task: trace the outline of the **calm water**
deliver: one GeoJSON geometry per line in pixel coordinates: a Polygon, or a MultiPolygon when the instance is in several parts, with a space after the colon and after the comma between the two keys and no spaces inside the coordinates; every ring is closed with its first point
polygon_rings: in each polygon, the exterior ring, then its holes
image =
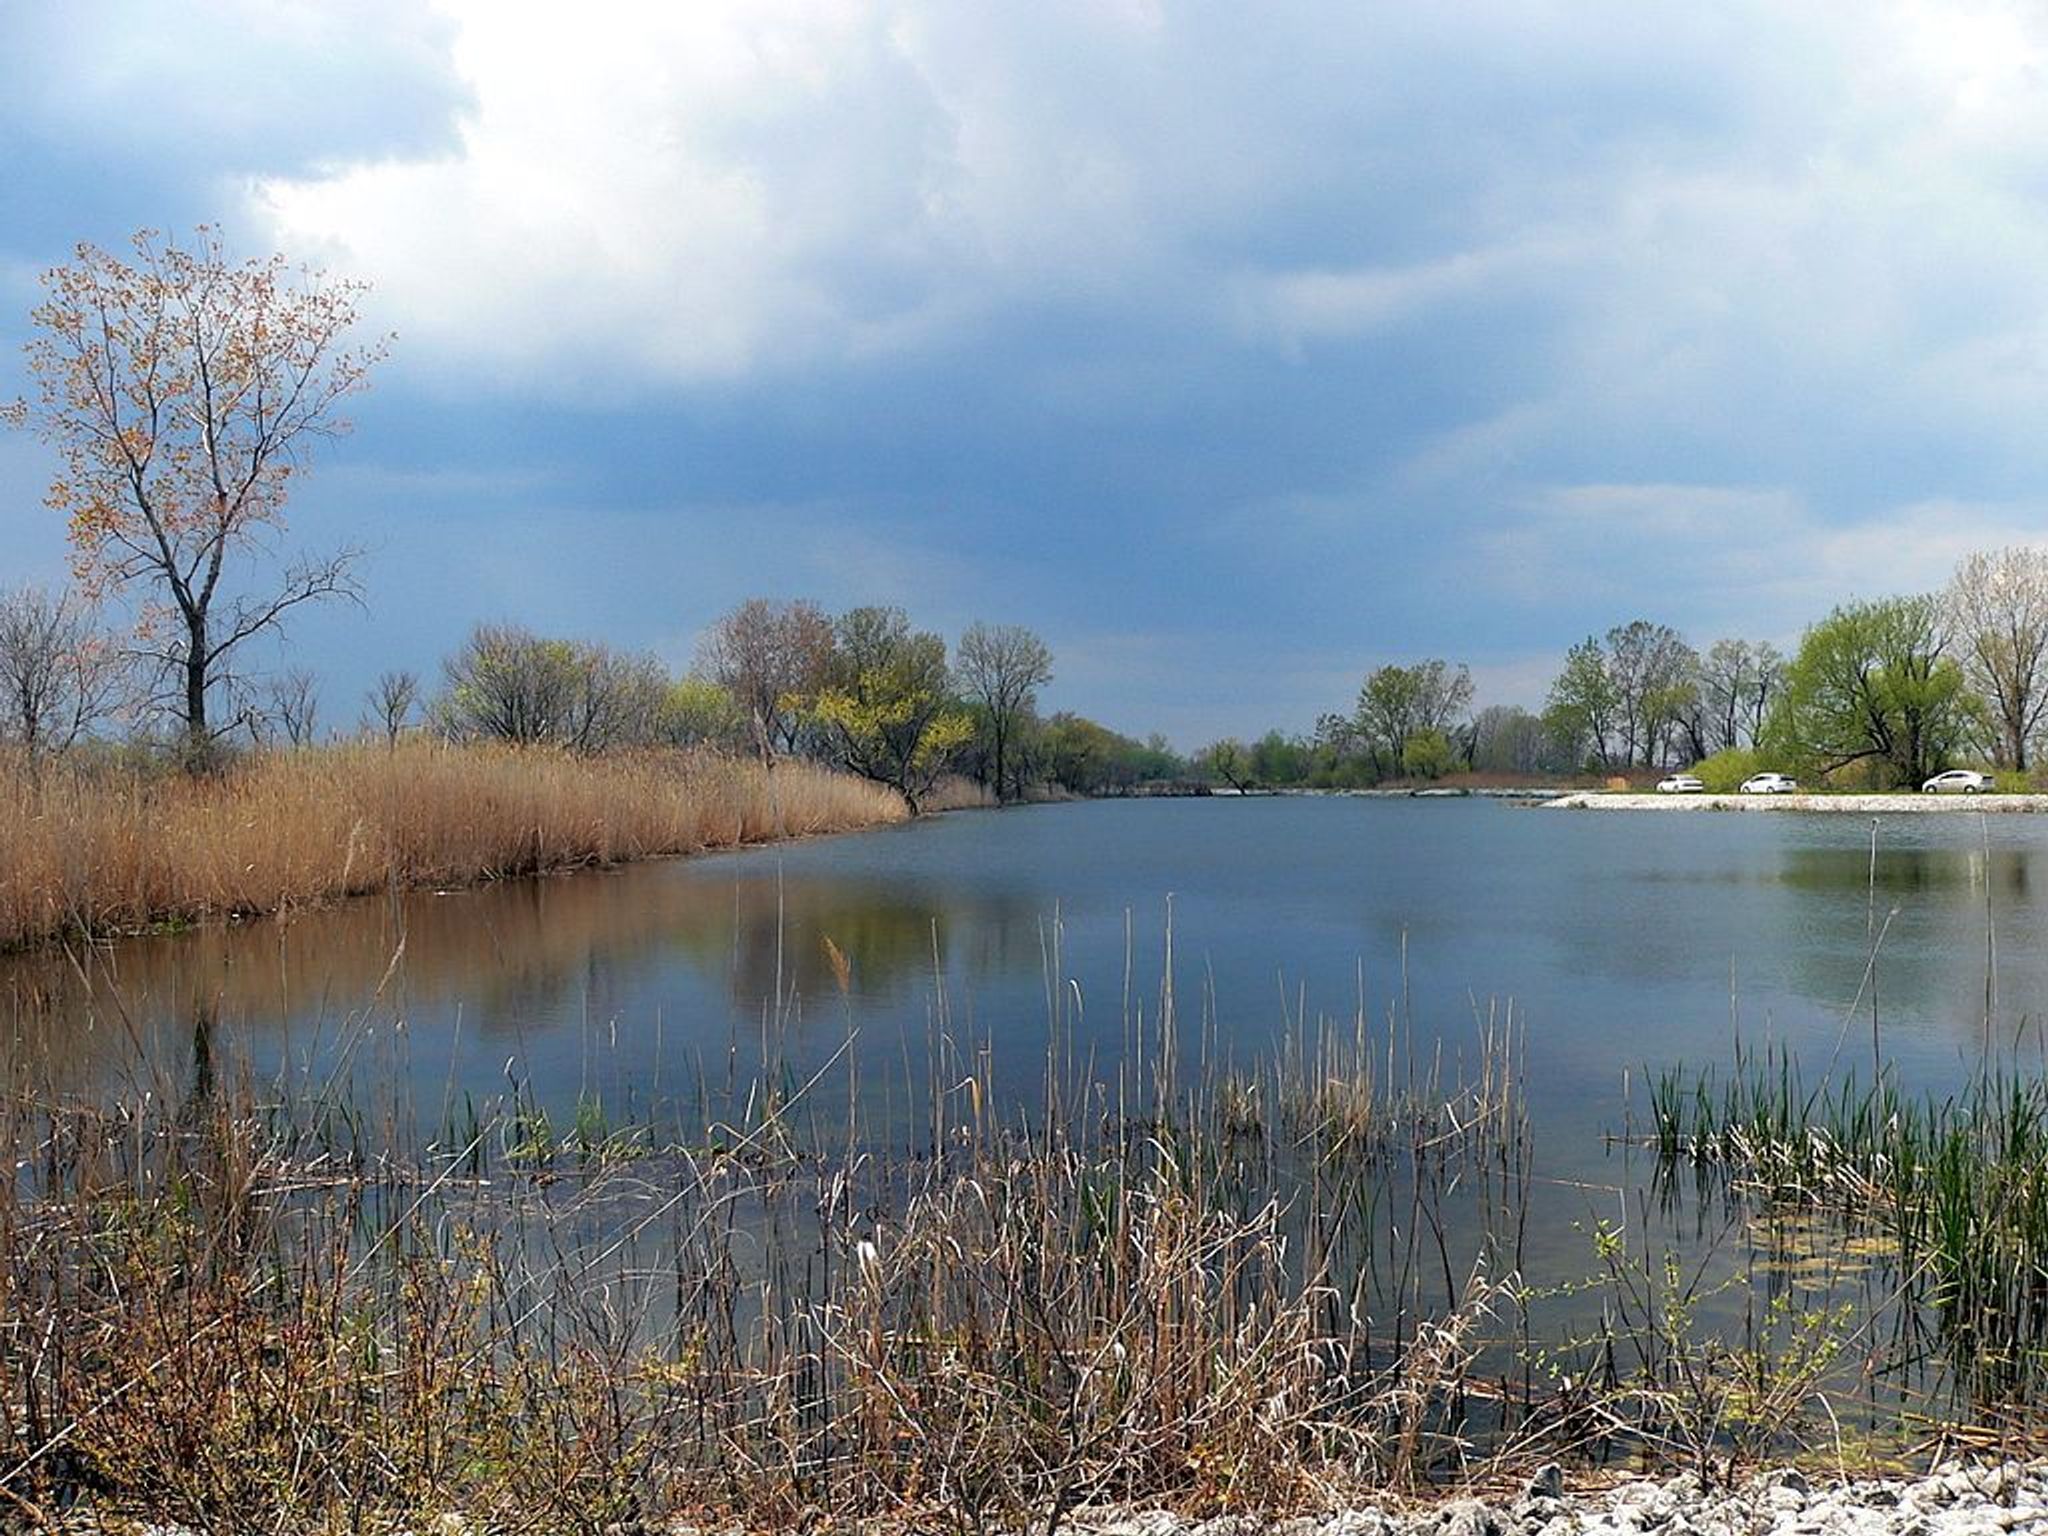
{"type": "Polygon", "coordinates": [[[1899,816],[1879,825],[1873,889],[1870,821],[1858,816],[1564,813],[1483,801],[1275,798],[1106,802],[955,816],[861,836],[453,893],[123,944],[91,962],[91,986],[53,956],[16,961],[0,974],[0,1005],[65,1074],[84,1081],[141,1037],[175,1064],[201,1009],[262,1068],[283,1059],[323,1068],[341,1054],[368,1071],[405,1074],[422,1104],[504,1090],[508,1071],[558,1107],[595,1092],[611,1104],[690,1096],[750,1073],[766,1040],[800,1077],[842,1052],[859,1065],[870,1106],[914,1099],[934,1031],[990,1041],[999,1088],[1030,1094],[1042,1076],[1051,991],[1065,999],[1075,1053],[1107,1073],[1158,1016],[1170,920],[1182,1053],[1251,1060],[1299,1020],[1367,1018],[1469,1055],[1479,1018],[1511,1007],[1525,1029],[1530,1101],[1544,1172],[1597,1180],[1610,1161],[1600,1133],[1623,1126],[1625,1078],[1664,1063],[1728,1061],[1736,1040],[1785,1042],[1816,1069],[1833,1058],[1868,1069],[1873,975],[1882,1049],[1909,1083],[1950,1084],[1966,1072],[1985,1038],[1987,974],[1995,975],[1997,1030],[2008,1039],[2048,991],[2048,821],[2022,816],[1899,816]]]}

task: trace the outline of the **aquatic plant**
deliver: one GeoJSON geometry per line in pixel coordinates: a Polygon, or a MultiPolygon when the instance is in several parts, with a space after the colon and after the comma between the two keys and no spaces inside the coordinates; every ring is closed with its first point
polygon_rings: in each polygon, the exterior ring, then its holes
{"type": "Polygon", "coordinates": [[[1282,1057],[1246,1068],[1244,1097],[1211,1091],[1229,1073],[1184,1050],[1170,988],[1129,1022],[1147,1046],[1105,1081],[1065,1058],[1056,1004],[1042,1102],[1015,1121],[997,1111],[987,1046],[937,1011],[917,1135],[871,1133],[842,1055],[799,1071],[772,1037],[760,1076],[692,1109],[579,1100],[571,1117],[552,1117],[516,1072],[494,1100],[452,1095],[427,1125],[385,1080],[255,1079],[201,1018],[184,1068],[137,1062],[132,1088],[67,1095],[26,1061],[0,1079],[0,1143],[18,1174],[0,1188],[0,1497],[32,1524],[72,1504],[213,1528],[393,1530],[456,1511],[497,1531],[600,1531],[695,1514],[776,1530],[816,1520],[941,1511],[964,1528],[1027,1518],[1047,1529],[1078,1503],[1163,1498],[1195,1510],[1312,1505],[1333,1482],[1417,1483],[1467,1465],[1475,1407],[1495,1396],[1476,1370],[1495,1318],[1513,1309],[1514,1193],[1528,1157],[1511,1029],[1480,1039],[1470,1076],[1350,1024],[1303,1026],[1282,1057]]]}
{"type": "Polygon", "coordinates": [[[1789,1054],[1740,1054],[1729,1074],[1675,1068],[1652,1081],[1651,1112],[1660,1173],[1669,1181],[1689,1169],[1699,1190],[1721,1189],[1762,1209],[1826,1212],[1838,1219],[1843,1236],[1883,1255],[1906,1307],[1907,1348],[1936,1351],[1955,1387],[1984,1406],[2039,1402],[2048,1385],[2048,1078],[2011,1060],[1987,1063],[1959,1093],[1905,1094],[1887,1070],[1874,1081],[1826,1075],[1810,1086],[1789,1054]]]}

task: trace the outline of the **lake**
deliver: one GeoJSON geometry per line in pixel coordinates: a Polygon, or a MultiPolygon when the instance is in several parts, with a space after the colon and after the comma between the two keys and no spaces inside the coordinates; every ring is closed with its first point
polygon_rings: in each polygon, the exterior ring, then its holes
{"type": "Polygon", "coordinates": [[[444,893],[425,892],[296,916],[119,942],[87,958],[14,957],[0,971],[15,1029],[64,1081],[88,1081],[140,1040],[176,1071],[202,1011],[260,1073],[286,1061],[320,1074],[342,1059],[432,1105],[504,1091],[509,1077],[557,1109],[594,1096],[615,1109],[710,1096],[746,1079],[765,1057],[796,1079],[856,1064],[869,1106],[901,1110],[918,1095],[935,1035],[986,1047],[1000,1098],[1037,1091],[1055,1016],[1063,1059],[1108,1078],[1137,1051],[1157,1051],[1170,930],[1175,1033],[1183,1066],[1254,1061],[1289,1032],[1328,1020],[1459,1057],[1472,1051],[1482,1019],[1513,1017],[1523,1032],[1529,1109],[1547,1173],[1597,1179],[1647,1066],[1727,1063],[1738,1042],[1784,1044],[1810,1069],[1868,1069],[1875,1044],[1909,1087],[1961,1081],[1992,1032],[2008,1045],[2048,983],[2048,820],[1962,813],[1881,821],[1852,815],[1589,815],[1483,800],[1273,797],[1098,802],[960,814],[856,836],[444,893]]]}

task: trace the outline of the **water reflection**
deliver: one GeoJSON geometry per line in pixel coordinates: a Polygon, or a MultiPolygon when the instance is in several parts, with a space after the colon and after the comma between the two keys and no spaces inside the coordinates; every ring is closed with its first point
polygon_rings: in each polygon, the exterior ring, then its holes
{"type": "Polygon", "coordinates": [[[22,1048],[75,1065],[67,1080],[82,1080],[135,1034],[169,1057],[185,1053],[192,1018],[218,1019],[244,1039],[335,1039],[351,1017],[371,1011],[407,1021],[414,1037],[463,1033],[497,1053],[574,1026],[662,1011],[701,1045],[768,1015],[788,1020],[850,1007],[866,1014],[917,1007],[935,975],[952,974],[972,985],[1013,971],[1036,977],[1042,961],[1038,914],[1028,902],[998,891],[967,895],[914,881],[788,875],[758,860],[734,862],[719,878],[691,878],[675,866],[653,865],[358,903],[334,910],[14,957],[0,964],[0,987],[22,1048]]]}
{"type": "Polygon", "coordinates": [[[1937,894],[1975,895],[1980,901],[1986,894],[2018,901],[2030,900],[2032,867],[2039,853],[2014,847],[1886,847],[1881,840],[1874,859],[1866,848],[1787,848],[1777,877],[1787,886],[1830,895],[1859,887],[1874,889],[1880,899],[1937,894]]]}
{"type": "Polygon", "coordinates": [[[509,1060],[545,1094],[572,1100],[596,1082],[652,1094],[741,1073],[766,1053],[807,1070],[837,1053],[901,1085],[924,1040],[943,1023],[993,1041],[1005,1078],[1028,1087],[1042,1077],[1050,989],[1070,1016],[1065,1044],[1106,1073],[1158,1014],[1169,892],[1188,1061],[1205,1049],[1248,1060],[1302,1018],[1366,1016],[1431,1038],[1464,1039],[1489,998],[1513,998],[1530,1029],[1531,1095],[1542,1126],[1575,1140],[1575,1160],[1618,1115],[1623,1072],[1669,1060],[1725,1060],[1734,1036],[1769,1033],[1814,1058],[1833,1050],[1871,975],[1889,1057],[1929,1080],[1953,1074],[1983,1037],[1988,973],[1999,999],[2028,999],[2048,988],[2048,954],[2034,941],[2048,914],[2031,872],[2048,853],[2048,823],[2025,817],[1903,817],[1880,826],[1873,872],[1869,823],[1857,817],[1569,815],[1470,803],[1256,800],[1080,805],[955,818],[859,837],[442,894],[368,900],[340,910],[129,941],[71,956],[52,952],[0,962],[0,1004],[18,1041],[68,1080],[87,1080],[136,1041],[189,1065],[192,1020],[203,1015],[254,1057],[316,1059],[345,1039],[364,1061],[396,1063],[436,1095],[502,1085],[509,1060]],[[1061,988],[1047,988],[1057,924],[1061,988]]]}

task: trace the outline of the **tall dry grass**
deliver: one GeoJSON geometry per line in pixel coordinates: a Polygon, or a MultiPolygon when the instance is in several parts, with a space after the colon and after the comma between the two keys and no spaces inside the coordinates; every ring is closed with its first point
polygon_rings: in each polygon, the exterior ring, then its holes
{"type": "Polygon", "coordinates": [[[1412,1185],[1440,1223],[1473,1187],[1462,1174],[1527,1140],[1514,1097],[1479,1103],[1463,1082],[1390,1098],[1366,1084],[1383,1147],[1294,1146],[1266,1128],[1231,1128],[1201,1090],[1148,1102],[1134,1077],[1043,1102],[1026,1131],[996,1109],[984,1043],[949,1036],[932,1041],[930,1120],[900,1151],[884,1151],[834,1084],[764,1078],[698,1124],[612,1123],[591,1103],[562,1126],[520,1088],[422,1137],[404,1132],[413,1108],[288,1074],[264,1084],[214,1052],[202,1021],[189,1071],[102,1096],[56,1092],[36,1061],[0,1058],[0,1151],[18,1171],[0,1186],[0,1527],[121,1529],[145,1519],[198,1531],[401,1532],[451,1528],[536,1536],[671,1529],[679,1520],[723,1530],[1047,1530],[1081,1505],[1156,1500],[1203,1512],[1313,1508],[1335,1491],[1451,1475],[1466,1464],[1477,1328],[1506,1293],[1477,1276],[1452,1298],[1421,1279],[1389,1296],[1334,1254],[1375,1246],[1380,1212],[1412,1185]]]}
{"type": "Polygon", "coordinates": [[[274,913],[392,887],[449,885],[874,826],[906,817],[901,799],[885,789],[803,763],[762,766],[710,753],[656,752],[591,759],[550,752],[419,742],[396,747],[358,745],[260,755],[215,778],[197,779],[144,767],[60,760],[32,773],[20,758],[0,757],[0,948],[26,946],[67,931],[101,932],[234,914],[274,913]]]}

